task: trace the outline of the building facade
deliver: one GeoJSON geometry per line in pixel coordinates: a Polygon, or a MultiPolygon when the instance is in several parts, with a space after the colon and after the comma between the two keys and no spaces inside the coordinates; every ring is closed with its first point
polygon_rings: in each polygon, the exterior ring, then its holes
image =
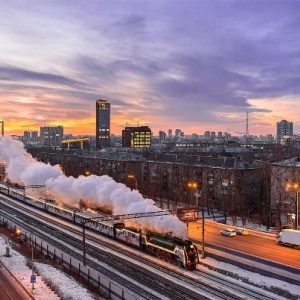
{"type": "Polygon", "coordinates": [[[111,103],[106,100],[105,100],[100,99],[96,100],[96,150],[98,150],[104,148],[110,147],[111,143],[110,128],[110,104],[111,103]]]}
{"type": "Polygon", "coordinates": [[[279,122],[277,122],[277,139],[276,137],[277,144],[281,143],[281,140],[284,136],[291,137],[293,136],[293,122],[288,122],[287,120],[283,120],[279,122]]]}
{"type": "Polygon", "coordinates": [[[4,121],[2,120],[0,120],[1,128],[1,135],[4,136],[4,121]]]}
{"type": "Polygon", "coordinates": [[[166,135],[165,131],[159,131],[159,143],[163,143],[166,139],[166,135]]]}
{"type": "Polygon", "coordinates": [[[52,148],[57,148],[61,147],[61,144],[63,136],[63,126],[44,126],[40,127],[40,144],[48,146],[52,148]]]}
{"type": "Polygon", "coordinates": [[[151,129],[147,126],[142,126],[138,127],[125,127],[125,128],[122,132],[122,147],[141,148],[148,149],[151,145],[151,138],[152,134],[151,129]]]}
{"type": "Polygon", "coordinates": [[[276,220],[280,221],[279,228],[282,225],[289,225],[295,229],[299,228],[299,218],[297,225],[297,215],[299,217],[299,204],[300,180],[300,158],[298,157],[297,157],[271,164],[271,174],[270,183],[271,181],[270,194],[271,192],[270,201],[271,213],[274,215],[276,220]]]}

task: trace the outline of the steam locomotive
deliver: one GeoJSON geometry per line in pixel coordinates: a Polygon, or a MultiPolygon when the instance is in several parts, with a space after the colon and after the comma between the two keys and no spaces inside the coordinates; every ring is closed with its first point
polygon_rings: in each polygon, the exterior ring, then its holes
{"type": "Polygon", "coordinates": [[[0,181],[0,193],[7,195],[28,204],[70,221],[81,226],[83,224],[92,230],[98,232],[115,240],[128,245],[172,264],[176,265],[188,270],[194,270],[199,262],[198,251],[197,247],[189,240],[184,240],[167,235],[163,235],[155,232],[142,232],[138,229],[130,227],[125,227],[124,221],[116,220],[113,216],[101,219],[96,218],[92,219],[90,214],[74,208],[58,206],[54,201],[45,200],[26,196],[23,190],[14,187],[0,181]]]}

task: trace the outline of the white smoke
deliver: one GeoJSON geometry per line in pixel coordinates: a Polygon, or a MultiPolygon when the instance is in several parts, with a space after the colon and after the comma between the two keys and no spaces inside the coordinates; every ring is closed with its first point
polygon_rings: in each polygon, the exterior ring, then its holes
{"type": "MultiPolygon", "coordinates": [[[[161,211],[152,199],[145,198],[136,190],[132,191],[123,184],[115,182],[111,177],[105,175],[101,176],[92,175],[88,176],[80,176],[77,178],[65,176],[59,165],[53,166],[35,160],[29,153],[25,151],[23,143],[8,137],[0,137],[0,159],[4,160],[6,164],[6,176],[11,182],[21,184],[25,186],[34,185],[45,185],[45,189],[58,200],[64,203],[75,207],[79,206],[80,201],[88,203],[92,206],[97,207],[107,208],[112,211],[113,215],[118,215],[161,211]]],[[[172,235],[183,239],[187,239],[187,230],[186,225],[175,216],[167,215],[156,217],[147,217],[136,219],[126,220],[126,224],[137,227],[143,230],[149,230],[161,233],[172,233],[172,235]]]]}

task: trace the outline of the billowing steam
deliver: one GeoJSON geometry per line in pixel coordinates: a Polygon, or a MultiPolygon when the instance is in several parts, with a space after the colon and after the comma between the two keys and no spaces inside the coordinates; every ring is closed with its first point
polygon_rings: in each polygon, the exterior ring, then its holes
{"type": "MultiPolygon", "coordinates": [[[[45,190],[55,199],[72,206],[79,207],[80,203],[86,203],[91,207],[99,207],[111,211],[113,215],[117,215],[137,213],[154,212],[161,211],[152,199],[145,198],[136,190],[132,191],[123,184],[115,182],[111,177],[105,175],[101,176],[92,175],[88,176],[80,176],[77,178],[65,176],[59,165],[53,166],[35,160],[30,154],[25,151],[23,143],[8,137],[0,137],[0,158],[6,162],[6,176],[9,181],[27,186],[34,185],[45,185],[45,190]]],[[[176,216],[166,215],[164,216],[126,220],[126,225],[134,225],[143,230],[149,230],[161,233],[172,233],[172,235],[183,239],[187,239],[187,229],[184,223],[179,220],[176,216]]]]}

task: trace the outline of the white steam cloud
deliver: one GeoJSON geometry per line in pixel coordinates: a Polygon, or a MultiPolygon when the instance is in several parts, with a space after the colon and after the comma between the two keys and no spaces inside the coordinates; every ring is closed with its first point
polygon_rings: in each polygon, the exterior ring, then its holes
{"type": "MultiPolygon", "coordinates": [[[[77,178],[65,176],[59,165],[53,166],[35,160],[29,153],[25,151],[23,143],[8,137],[0,137],[0,158],[6,163],[6,176],[9,181],[27,186],[32,185],[45,185],[45,189],[56,199],[68,205],[78,207],[80,202],[88,203],[92,207],[97,207],[104,208],[111,211],[113,215],[118,215],[161,211],[152,199],[145,198],[136,190],[132,191],[123,184],[115,182],[111,177],[105,175],[101,176],[92,175],[88,176],[80,176],[77,178]]],[[[126,225],[134,225],[143,230],[149,230],[158,232],[163,234],[168,233],[183,239],[187,239],[187,230],[186,225],[175,216],[167,215],[163,216],[125,220],[126,225]]]]}

